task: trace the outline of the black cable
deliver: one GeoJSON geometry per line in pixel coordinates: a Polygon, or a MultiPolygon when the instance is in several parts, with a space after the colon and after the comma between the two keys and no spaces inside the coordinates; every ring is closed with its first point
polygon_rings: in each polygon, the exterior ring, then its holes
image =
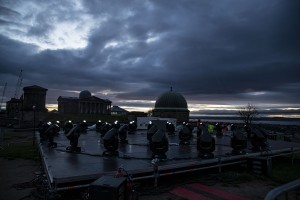
{"type": "Polygon", "coordinates": [[[32,190],[30,194],[23,197],[18,200],[21,200],[33,197],[36,199],[44,199],[45,195],[47,192],[49,188],[48,187],[48,181],[45,175],[39,175],[37,176],[31,180],[26,182],[15,184],[11,185],[13,186],[10,186],[18,190],[22,190],[30,188],[35,188],[35,190],[32,190]]]}

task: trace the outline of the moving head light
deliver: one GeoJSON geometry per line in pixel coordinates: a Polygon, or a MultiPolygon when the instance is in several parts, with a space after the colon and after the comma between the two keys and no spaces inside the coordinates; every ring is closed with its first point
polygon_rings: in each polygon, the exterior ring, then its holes
{"type": "Polygon", "coordinates": [[[175,128],[174,124],[170,123],[172,122],[167,122],[166,125],[166,130],[169,136],[170,135],[175,135],[175,128]]]}
{"type": "Polygon", "coordinates": [[[96,132],[100,132],[99,133],[101,132],[101,128],[103,124],[100,119],[99,121],[98,119],[98,122],[96,124],[96,132]]]}
{"type": "Polygon", "coordinates": [[[51,123],[49,122],[45,123],[41,123],[39,127],[38,128],[39,134],[40,132],[40,142],[41,142],[47,139],[47,135],[45,134],[46,130],[50,127],[51,123]]]}
{"type": "Polygon", "coordinates": [[[128,126],[128,132],[129,134],[133,134],[136,130],[137,128],[137,123],[136,125],[135,121],[131,121],[128,126]]]}
{"type": "Polygon", "coordinates": [[[104,136],[112,127],[109,123],[105,122],[106,123],[103,123],[100,129],[100,133],[102,139],[104,136]]]}
{"type": "Polygon", "coordinates": [[[244,129],[247,134],[247,139],[250,140],[251,136],[251,131],[252,133],[250,126],[246,124],[244,125],[244,129]]]}
{"type": "Polygon", "coordinates": [[[71,140],[70,141],[70,147],[69,145],[66,149],[67,151],[76,152],[81,152],[81,147],[78,147],[78,140],[80,136],[80,135],[84,130],[84,124],[83,126],[80,122],[80,124],[78,124],[74,126],[73,127],[66,135],[67,139],[71,140]]]}
{"type": "Polygon", "coordinates": [[[149,121],[149,124],[147,126],[147,130],[149,130],[153,125],[152,121],[149,121]]]}
{"type": "Polygon", "coordinates": [[[269,145],[267,141],[267,135],[261,130],[257,128],[255,128],[252,132],[251,142],[252,146],[252,150],[255,151],[265,151],[269,150],[269,145]]]}
{"type": "Polygon", "coordinates": [[[205,124],[204,124],[201,122],[200,122],[197,127],[197,137],[201,137],[199,136],[202,134],[203,130],[204,127],[205,129],[205,124]]]}
{"type": "Polygon", "coordinates": [[[206,159],[213,158],[214,156],[214,154],[212,153],[215,149],[215,138],[212,137],[208,132],[207,128],[203,128],[202,130],[202,134],[197,139],[197,149],[199,153],[199,157],[206,159]]]}
{"type": "Polygon", "coordinates": [[[216,136],[221,137],[222,135],[222,127],[220,123],[216,123],[215,127],[216,129],[216,136]]]}
{"type": "Polygon", "coordinates": [[[128,125],[125,124],[123,125],[119,128],[119,135],[120,143],[124,143],[127,144],[128,142],[127,138],[128,132],[128,125]]]}
{"type": "Polygon", "coordinates": [[[74,126],[71,120],[69,120],[65,122],[63,128],[65,134],[69,133],[69,132],[74,126]]]}
{"type": "Polygon", "coordinates": [[[150,142],[152,140],[152,136],[155,134],[158,129],[157,125],[155,124],[151,121],[150,121],[148,126],[147,135],[147,140],[150,142]]]}
{"type": "Polygon", "coordinates": [[[118,150],[119,144],[119,137],[118,139],[119,127],[116,125],[114,125],[113,128],[112,128],[106,133],[105,134],[102,139],[103,139],[103,143],[106,150],[106,151],[103,152],[103,156],[112,156],[117,155],[120,153],[116,150],[118,150]]]}
{"type": "Polygon", "coordinates": [[[233,131],[235,131],[236,127],[236,125],[235,124],[231,124],[230,126],[230,130],[233,131]]]}
{"type": "Polygon", "coordinates": [[[164,121],[157,120],[153,121],[153,126],[148,131],[156,129],[150,140],[149,141],[149,145],[150,149],[152,152],[152,158],[165,159],[166,159],[166,157],[165,153],[168,151],[169,147],[169,143],[168,138],[166,132],[166,125],[165,121],[164,121]]]}
{"type": "Polygon", "coordinates": [[[182,128],[179,132],[179,136],[180,144],[189,145],[190,143],[190,141],[192,137],[192,131],[188,125],[189,124],[183,123],[182,128]]]}
{"type": "Polygon", "coordinates": [[[53,124],[50,122],[46,123],[50,126],[47,129],[44,134],[45,134],[48,139],[48,145],[46,146],[53,148],[57,147],[57,143],[54,142],[54,136],[57,135],[60,130],[59,126],[57,124],[53,124]]]}
{"type": "Polygon", "coordinates": [[[87,120],[83,120],[80,124],[81,129],[82,133],[87,133],[88,125],[86,121],[87,120]]]}
{"type": "Polygon", "coordinates": [[[231,147],[233,148],[232,153],[232,154],[237,155],[245,154],[246,153],[245,150],[247,147],[247,139],[245,135],[243,135],[245,134],[239,131],[236,131],[231,138],[231,147]]]}
{"type": "Polygon", "coordinates": [[[150,143],[149,142],[150,149],[152,152],[152,158],[165,159],[166,159],[166,155],[165,154],[168,150],[169,146],[169,142],[165,131],[161,129],[158,129],[152,137],[150,143]]]}

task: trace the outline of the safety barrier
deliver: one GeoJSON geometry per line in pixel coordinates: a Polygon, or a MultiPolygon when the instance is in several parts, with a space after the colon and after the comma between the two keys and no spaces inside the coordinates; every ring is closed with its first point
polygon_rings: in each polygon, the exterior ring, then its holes
{"type": "Polygon", "coordinates": [[[288,192],[300,187],[300,179],[297,179],[297,180],[290,182],[286,184],[285,184],[273,189],[274,190],[269,191],[265,197],[264,200],[273,200],[275,199],[280,195],[284,193],[285,193],[285,198],[288,199],[288,192]]]}

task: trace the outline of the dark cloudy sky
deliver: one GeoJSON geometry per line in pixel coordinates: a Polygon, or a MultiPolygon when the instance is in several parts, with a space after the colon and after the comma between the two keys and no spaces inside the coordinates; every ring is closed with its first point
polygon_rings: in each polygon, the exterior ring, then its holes
{"type": "Polygon", "coordinates": [[[296,0],[174,0],[87,0],[64,1],[60,0],[0,0],[0,85],[8,84],[5,95],[5,102],[14,95],[19,73],[23,68],[23,81],[22,86],[37,85],[48,88],[47,104],[57,104],[57,96],[78,96],[79,91],[88,90],[98,97],[112,100],[113,104],[132,110],[148,109],[153,108],[156,98],[171,87],[184,95],[191,111],[195,112],[207,109],[231,109],[250,103],[262,109],[300,108],[300,1],[296,0]]]}

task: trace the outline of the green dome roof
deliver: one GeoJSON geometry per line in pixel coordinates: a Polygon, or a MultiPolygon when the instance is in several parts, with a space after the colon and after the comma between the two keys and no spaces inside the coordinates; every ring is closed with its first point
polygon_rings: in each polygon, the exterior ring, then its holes
{"type": "Polygon", "coordinates": [[[175,92],[171,90],[160,95],[156,101],[155,105],[155,109],[160,109],[177,110],[187,110],[188,108],[187,103],[184,97],[179,93],[175,92]]]}

